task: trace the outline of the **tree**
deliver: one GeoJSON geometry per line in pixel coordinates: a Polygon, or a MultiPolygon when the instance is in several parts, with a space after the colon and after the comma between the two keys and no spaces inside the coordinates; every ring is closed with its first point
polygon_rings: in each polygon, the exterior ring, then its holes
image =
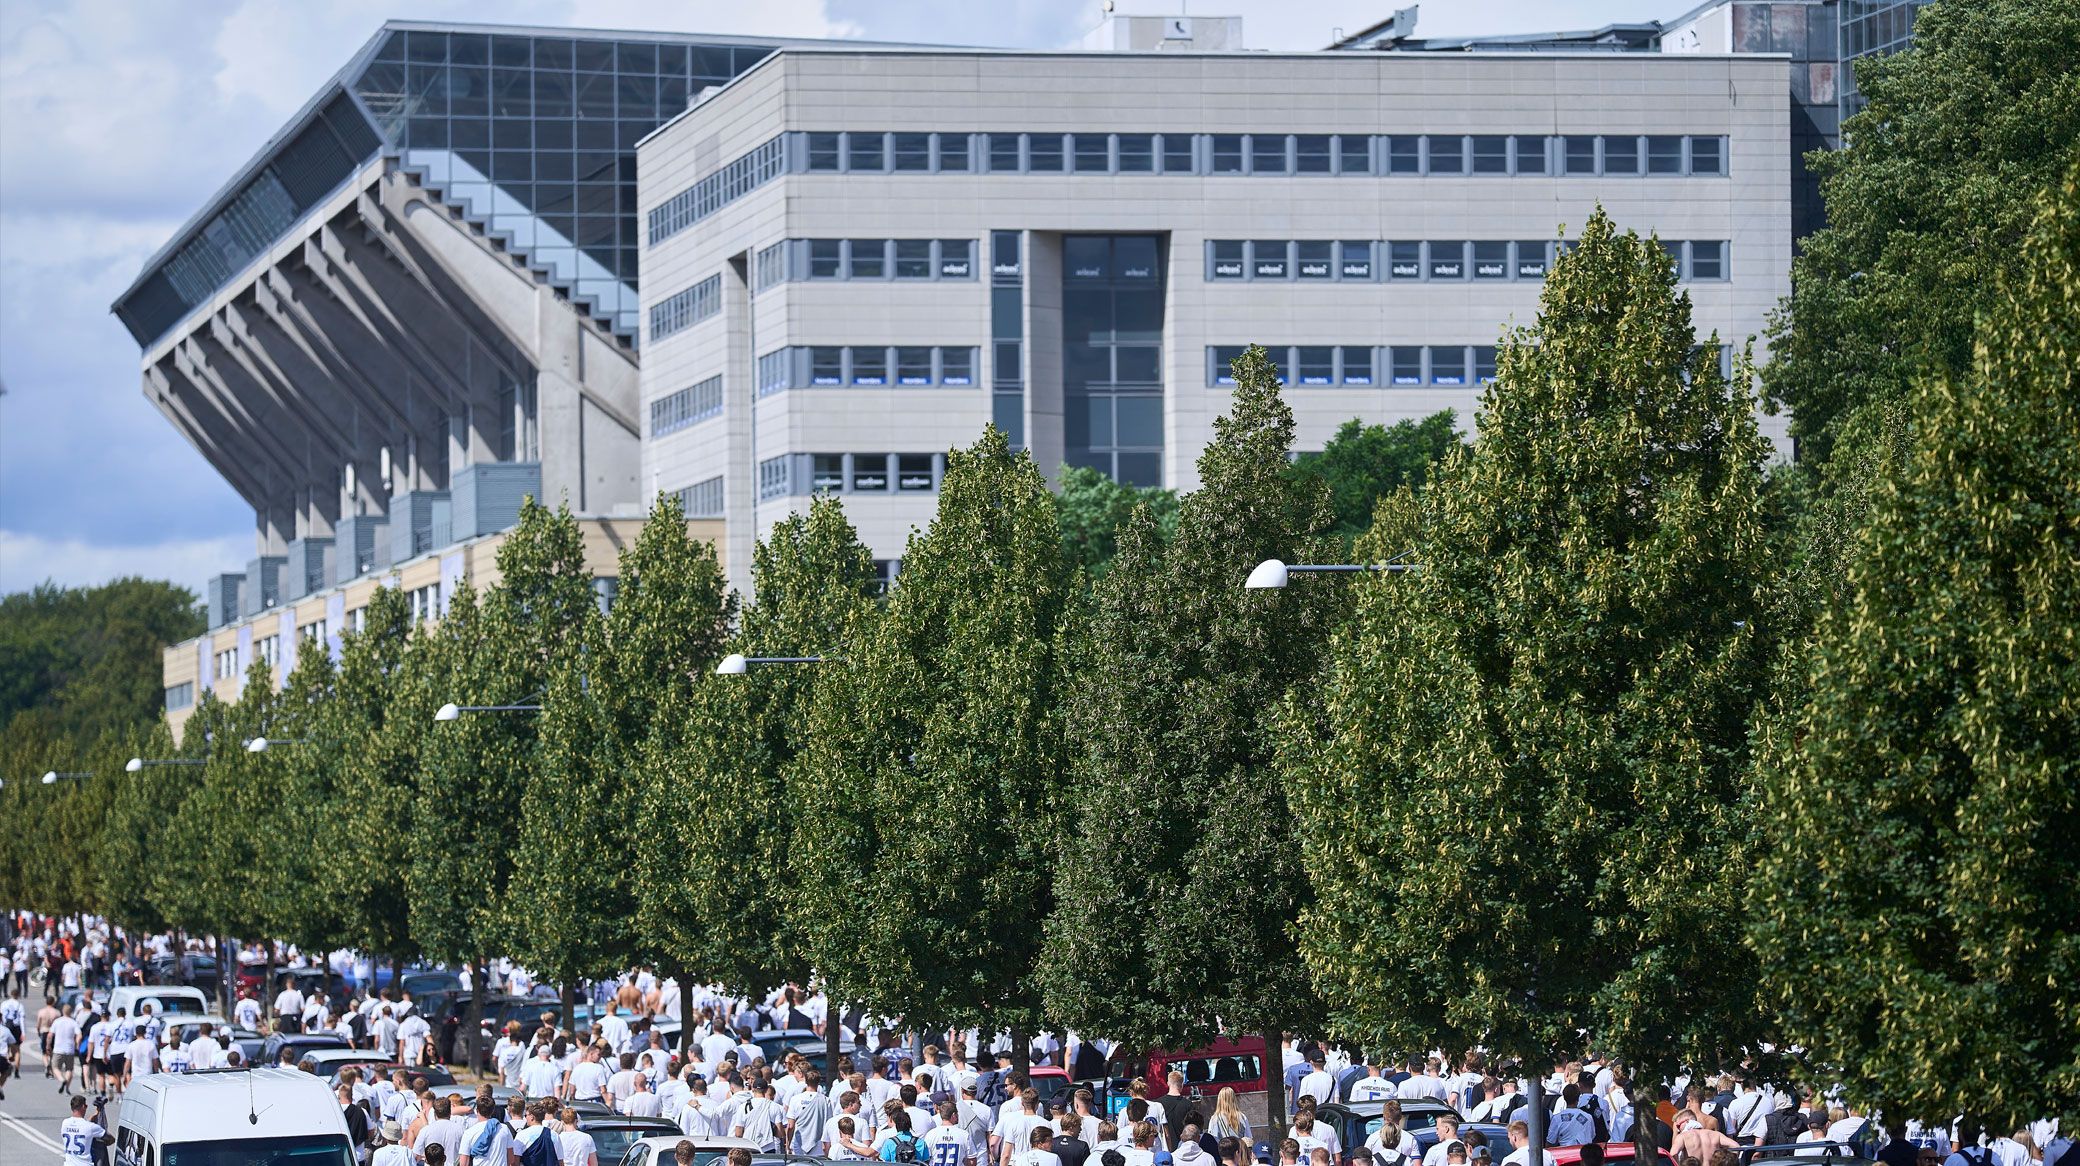
{"type": "Polygon", "coordinates": [[[2039,201],[2018,277],[2002,280],[1965,373],[1924,379],[1912,393],[1912,452],[1898,477],[1881,486],[1847,572],[1848,599],[1824,612],[1808,654],[1810,703],[1765,734],[1757,770],[1758,860],[1748,901],[1757,906],[1749,933],[1770,1003],[1782,1012],[1786,1038],[1812,1049],[1852,1098],[1895,1116],[2010,1130],[2080,1094],[2080,863],[2069,844],[2070,823],[2080,819],[2080,661],[2074,630],[2080,605],[2080,219],[2080,166],[2039,201]]]}
{"type": "Polygon", "coordinates": [[[172,838],[157,870],[157,892],[163,914],[177,926],[221,936],[256,937],[266,933],[265,871],[260,869],[255,838],[280,828],[270,779],[278,767],[245,748],[250,738],[282,731],[273,723],[278,700],[271,662],[256,657],[248,668],[236,703],[212,706],[208,719],[199,707],[187,731],[203,728],[205,762],[190,779],[196,786],[172,819],[159,826],[172,838]]]}
{"type": "Polygon", "coordinates": [[[1072,566],[1080,566],[1093,578],[1103,575],[1117,551],[1116,531],[1137,506],[1147,506],[1166,537],[1175,530],[1177,498],[1174,492],[1160,487],[1137,487],[1121,483],[1096,468],[1063,466],[1055,498],[1064,556],[1072,566]]]}
{"type": "Polygon", "coordinates": [[[1032,970],[1052,893],[1050,809],[1063,760],[1055,709],[1064,681],[1056,651],[1058,626],[1071,588],[1054,507],[1039,468],[992,426],[973,447],[951,453],[931,527],[912,536],[885,612],[845,646],[846,661],[818,678],[795,786],[816,785],[799,801],[797,927],[810,962],[832,983],[834,1001],[850,998],[899,1012],[915,1025],[1028,1029],[1040,1019],[1032,970]]]}
{"type": "Polygon", "coordinates": [[[125,731],[155,721],[162,712],[161,653],[164,646],[202,633],[204,624],[193,594],[169,583],[127,578],[90,588],[63,588],[48,584],[0,599],[0,731],[23,715],[44,722],[54,737],[70,740],[76,750],[84,750],[105,733],[125,731]]]}
{"type": "MultiPolygon", "coordinates": [[[[680,844],[672,849],[645,847],[638,860],[645,891],[637,929],[662,939],[682,965],[682,986],[689,992],[693,976],[748,996],[810,975],[790,919],[795,886],[794,837],[824,827],[794,800],[787,783],[805,738],[809,696],[820,679],[840,663],[759,667],[739,677],[705,676],[682,693],[646,743],[642,768],[649,792],[642,810],[645,834],[668,831],[680,844]]],[[[745,610],[740,632],[712,646],[701,670],[708,674],[722,652],[791,657],[838,656],[851,628],[870,610],[875,580],[870,553],[858,540],[836,498],[812,498],[809,512],[782,519],[755,551],[752,572],[757,602],[745,610]]]]}
{"type": "Polygon", "coordinates": [[[1772,320],[1765,384],[1771,398],[1790,407],[1801,458],[1829,459],[1838,428],[1863,408],[1901,399],[1914,375],[1958,375],[1972,363],[1973,321],[1992,301],[1993,274],[2013,265],[2031,217],[2033,193],[2055,183],[2080,132],[2080,10],[2067,0],[1975,0],[1931,5],[1916,15],[1913,46],[1895,55],[1860,58],[1854,68],[1868,108],[1844,125],[1845,149],[1808,155],[1822,183],[1829,225],[1808,237],[1793,264],[1793,294],[1772,320]]]}
{"type": "MultiPolygon", "coordinates": [[[[159,876],[182,846],[192,849],[195,842],[178,838],[170,827],[199,785],[199,766],[145,767],[118,780],[103,822],[95,859],[101,900],[111,921],[133,932],[156,933],[187,924],[166,914],[158,886],[159,876]]],[[[223,705],[206,689],[186,724],[182,745],[178,749],[163,722],[135,733],[133,757],[160,760],[182,757],[199,760],[207,753],[209,728],[223,719],[223,705]]]]}
{"type": "Polygon", "coordinates": [[[1152,514],[1140,509],[1121,531],[1119,556],[1094,589],[1089,613],[1071,637],[1064,694],[1070,775],[1061,792],[1076,809],[1058,842],[1057,895],[1039,971],[1050,1013],[1072,1028],[1106,1035],[1134,1048],[1200,1044],[1219,1030],[1265,1033],[1274,1058],[1284,1029],[1312,1028],[1319,1009],[1285,929],[1310,896],[1295,852],[1284,788],[1270,773],[1271,745],[1265,714],[1290,687],[1313,676],[1342,599],[1332,587],[1299,586],[1282,593],[1245,592],[1243,582],[1256,562],[1274,557],[1316,562],[1332,546],[1326,492],[1319,481],[1287,472],[1295,425],[1263,348],[1253,347],[1234,363],[1234,403],[1198,462],[1202,488],[1181,500],[1175,539],[1161,541],[1152,514]]]}
{"type": "Polygon", "coordinates": [[[1372,1046],[1487,1050],[1530,1060],[1580,1048],[1581,1034],[1648,1070],[1729,1063],[1757,1034],[1753,962],[1726,921],[1740,900],[1715,893],[1747,860],[1739,815],[1749,713],[1761,691],[1771,634],[1758,624],[1774,576],[1761,521],[1762,458],[1744,360],[1733,383],[1719,373],[1714,345],[1697,346],[1688,299],[1658,242],[1616,230],[1600,209],[1545,283],[1537,322],[1506,337],[1478,418],[1478,454],[1453,454],[1421,497],[1402,492],[1383,508],[1367,556],[1405,551],[1414,570],[1351,581],[1355,619],[1337,636],[1317,722],[1290,709],[1283,770],[1296,795],[1298,838],[1317,896],[1300,917],[1301,951],[1341,1033],[1372,1046]]]}
{"type": "Polygon", "coordinates": [[[1334,523],[1333,531],[1349,546],[1370,527],[1378,500],[1404,485],[1422,487],[1437,463],[1462,446],[1452,410],[1442,410],[1419,421],[1400,420],[1391,427],[1380,424],[1366,425],[1356,418],[1346,421],[1318,454],[1302,454],[1294,465],[1294,474],[1320,479],[1327,486],[1334,523]]]}

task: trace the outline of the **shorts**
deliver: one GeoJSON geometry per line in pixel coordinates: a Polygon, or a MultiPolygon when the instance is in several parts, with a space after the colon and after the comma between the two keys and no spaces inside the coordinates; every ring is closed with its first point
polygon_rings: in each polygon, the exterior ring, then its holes
{"type": "Polygon", "coordinates": [[[74,1054],[67,1052],[58,1052],[52,1059],[52,1067],[58,1074],[69,1075],[73,1073],[76,1059],[74,1054]]]}
{"type": "Polygon", "coordinates": [[[125,1055],[112,1055],[107,1058],[106,1072],[112,1075],[119,1076],[124,1072],[125,1062],[125,1055]]]}

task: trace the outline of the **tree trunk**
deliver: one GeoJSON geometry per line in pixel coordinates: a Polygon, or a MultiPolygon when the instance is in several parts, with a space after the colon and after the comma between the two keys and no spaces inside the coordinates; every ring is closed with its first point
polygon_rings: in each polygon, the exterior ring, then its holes
{"type": "Polygon", "coordinates": [[[461,1036],[464,1043],[467,1068],[472,1072],[478,1071],[481,1066],[482,1025],[488,968],[480,955],[472,963],[471,990],[470,1002],[465,1015],[461,1036]]]}
{"type": "Polygon", "coordinates": [[[682,971],[673,977],[678,986],[679,1022],[681,1026],[679,1034],[680,1056],[683,1062],[692,1060],[692,1030],[691,1015],[693,1006],[694,992],[691,975],[682,971]]]}
{"type": "Polygon", "coordinates": [[[392,967],[393,975],[391,988],[394,995],[401,999],[403,991],[402,982],[402,976],[404,965],[403,956],[399,954],[392,957],[392,967]]]}
{"type": "Polygon", "coordinates": [[[277,948],[274,939],[267,940],[266,956],[261,981],[260,995],[264,1003],[269,988],[273,985],[277,971],[277,948]]]}
{"type": "Polygon", "coordinates": [[[574,1032],[573,1019],[576,988],[573,983],[566,981],[561,984],[559,993],[560,1005],[559,1025],[562,1030],[568,1032],[574,1032]]]}
{"type": "Polygon", "coordinates": [[[1273,1161],[1279,1161],[1279,1147],[1286,1135],[1287,1108],[1283,1059],[1281,1055],[1283,1034],[1277,1031],[1269,1031],[1263,1037],[1266,1048],[1263,1060],[1267,1093],[1267,1118],[1271,1127],[1271,1149],[1273,1161]]]}
{"type": "Polygon", "coordinates": [[[1544,1100],[1544,1078],[1542,1072],[1534,1065],[1528,1069],[1527,1093],[1528,1103],[1527,1121],[1528,1129],[1527,1166],[1543,1166],[1544,1159],[1543,1154],[1546,1141],[1546,1116],[1544,1100]]]}
{"type": "Polygon", "coordinates": [[[1023,1028],[1014,1025],[1010,1030],[1014,1071],[1029,1076],[1031,1067],[1030,1056],[1030,1045],[1023,1028]]]}
{"type": "Polygon", "coordinates": [[[826,989],[825,1039],[827,1066],[826,1079],[833,1083],[842,1075],[841,1056],[841,1037],[843,1026],[842,1012],[833,995],[826,989]]]}

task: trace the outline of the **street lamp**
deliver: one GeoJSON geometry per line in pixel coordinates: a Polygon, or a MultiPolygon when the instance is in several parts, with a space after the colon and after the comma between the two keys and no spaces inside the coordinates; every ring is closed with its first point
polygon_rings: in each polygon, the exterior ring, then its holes
{"type": "Polygon", "coordinates": [[[125,772],[136,773],[149,766],[201,766],[206,764],[206,760],[193,758],[163,759],[147,759],[139,757],[134,757],[125,764],[125,772]]]}
{"type": "Polygon", "coordinates": [[[82,771],[48,771],[41,777],[41,783],[45,785],[55,784],[59,779],[72,779],[90,777],[93,773],[82,771]]]}
{"type": "Polygon", "coordinates": [[[306,743],[304,738],[270,738],[262,736],[251,739],[246,744],[246,748],[249,753],[264,753],[273,746],[306,743]]]}
{"type": "Polygon", "coordinates": [[[834,661],[842,661],[843,657],[831,656],[810,656],[792,657],[770,656],[749,656],[733,653],[723,658],[716,669],[716,674],[723,676],[740,676],[746,674],[749,665],[784,664],[795,664],[834,661]]]}
{"type": "Polygon", "coordinates": [[[438,709],[434,717],[436,722],[449,722],[457,720],[462,712],[505,711],[524,711],[539,712],[543,706],[538,703],[526,703],[482,706],[470,705],[461,705],[451,702],[443,705],[438,709]]]}
{"type": "Polygon", "coordinates": [[[1367,572],[1378,571],[1396,573],[1414,570],[1417,564],[1394,562],[1371,564],[1290,564],[1278,559],[1267,559],[1252,569],[1244,584],[1245,589],[1284,589],[1288,584],[1290,572],[1367,572]]]}

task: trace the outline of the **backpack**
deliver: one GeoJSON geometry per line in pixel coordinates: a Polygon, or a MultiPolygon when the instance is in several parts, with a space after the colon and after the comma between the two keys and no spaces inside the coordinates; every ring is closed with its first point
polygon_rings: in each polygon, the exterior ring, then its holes
{"type": "Polygon", "coordinates": [[[520,1160],[521,1166],[556,1166],[559,1160],[556,1148],[557,1138],[543,1126],[543,1132],[521,1151],[520,1160]]]}
{"type": "MultiPolygon", "coordinates": [[[[883,1143],[881,1153],[883,1162],[903,1164],[921,1164],[929,1161],[929,1151],[922,1139],[913,1133],[903,1132],[883,1143]]],[[[523,1166],[535,1166],[531,1162],[523,1166]]]]}

